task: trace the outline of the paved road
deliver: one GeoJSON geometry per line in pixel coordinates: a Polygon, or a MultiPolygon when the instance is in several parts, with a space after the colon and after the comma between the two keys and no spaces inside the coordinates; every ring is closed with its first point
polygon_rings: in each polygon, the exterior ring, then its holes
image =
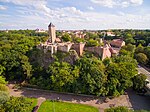
{"type": "Polygon", "coordinates": [[[150,96],[141,96],[136,94],[136,92],[131,89],[130,89],[127,91],[128,93],[129,100],[131,104],[133,109],[137,110],[141,110],[141,109],[145,110],[149,110],[150,112],[150,96]]]}
{"type": "Polygon", "coordinates": [[[150,72],[143,68],[144,67],[138,66],[137,71],[138,69],[138,73],[142,73],[146,75],[148,80],[150,81],[150,72]]]}

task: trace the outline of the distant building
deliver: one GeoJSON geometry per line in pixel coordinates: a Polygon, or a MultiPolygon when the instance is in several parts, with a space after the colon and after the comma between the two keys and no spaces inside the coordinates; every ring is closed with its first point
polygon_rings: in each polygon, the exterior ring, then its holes
{"type": "Polygon", "coordinates": [[[76,31],[75,30],[74,35],[79,38],[84,38],[86,34],[80,31],[76,31]]]}
{"type": "Polygon", "coordinates": [[[111,37],[116,36],[114,33],[115,32],[107,31],[102,31],[101,34],[103,34],[105,36],[113,36],[111,37]]]}
{"type": "Polygon", "coordinates": [[[38,29],[38,27],[35,31],[36,33],[43,32],[47,32],[43,29],[38,29]]]}
{"type": "Polygon", "coordinates": [[[116,35],[112,32],[106,32],[107,36],[114,36],[116,35]]]}
{"type": "Polygon", "coordinates": [[[125,42],[121,39],[113,39],[110,44],[112,47],[122,48],[120,47],[125,46],[125,42]]]}
{"type": "Polygon", "coordinates": [[[146,46],[150,46],[150,42],[149,44],[146,46]]]}

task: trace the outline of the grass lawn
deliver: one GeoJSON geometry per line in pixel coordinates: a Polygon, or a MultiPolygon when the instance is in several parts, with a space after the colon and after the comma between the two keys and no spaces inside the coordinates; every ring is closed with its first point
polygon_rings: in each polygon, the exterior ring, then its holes
{"type": "Polygon", "coordinates": [[[37,104],[37,99],[35,98],[25,98],[29,101],[32,102],[31,108],[32,106],[32,108],[35,107],[37,104]]]}
{"type": "Polygon", "coordinates": [[[80,104],[76,104],[63,102],[54,102],[50,101],[46,100],[48,101],[43,102],[38,111],[39,112],[99,112],[97,108],[90,106],[80,104]]]}

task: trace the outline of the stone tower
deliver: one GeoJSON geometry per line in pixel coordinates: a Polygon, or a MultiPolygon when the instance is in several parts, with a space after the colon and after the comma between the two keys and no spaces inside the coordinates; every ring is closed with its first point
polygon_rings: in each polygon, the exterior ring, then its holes
{"type": "Polygon", "coordinates": [[[54,43],[55,43],[56,37],[56,32],[55,27],[51,22],[48,26],[49,40],[48,38],[49,42],[54,43]]]}

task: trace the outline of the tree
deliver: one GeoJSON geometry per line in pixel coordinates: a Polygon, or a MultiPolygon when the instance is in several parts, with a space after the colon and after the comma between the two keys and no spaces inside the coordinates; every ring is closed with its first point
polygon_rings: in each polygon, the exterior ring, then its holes
{"type": "Polygon", "coordinates": [[[52,87],[54,90],[63,91],[63,86],[64,86],[70,83],[74,83],[72,82],[77,78],[79,74],[78,75],[78,71],[79,73],[78,68],[76,68],[72,69],[71,65],[65,62],[55,62],[49,66],[47,73],[50,74],[50,78],[52,82],[52,87]]]}
{"type": "Polygon", "coordinates": [[[134,44],[135,42],[135,40],[133,38],[134,35],[130,33],[128,33],[124,35],[125,40],[126,44],[134,44]]]}
{"type": "Polygon", "coordinates": [[[4,66],[0,65],[0,75],[4,72],[5,68],[4,66]]]}
{"type": "Polygon", "coordinates": [[[135,40],[132,38],[129,38],[125,39],[126,44],[135,44],[135,40]]]}
{"type": "Polygon", "coordinates": [[[7,84],[7,82],[6,82],[4,77],[0,76],[0,84],[7,84]]]}
{"type": "Polygon", "coordinates": [[[65,42],[72,41],[72,39],[68,33],[66,33],[62,36],[62,40],[65,42]]]}
{"type": "Polygon", "coordinates": [[[86,46],[91,47],[100,45],[99,44],[97,40],[95,40],[91,39],[87,42],[86,46]]]}
{"type": "Polygon", "coordinates": [[[7,92],[8,91],[8,87],[6,86],[7,82],[6,82],[4,77],[0,76],[0,91],[3,91],[7,92]]]}
{"type": "Polygon", "coordinates": [[[144,46],[146,43],[146,41],[144,40],[137,40],[137,43],[140,44],[144,46]]]}
{"type": "Polygon", "coordinates": [[[138,53],[143,53],[144,52],[144,48],[140,43],[135,50],[136,55],[138,53]]]}
{"type": "Polygon", "coordinates": [[[106,95],[107,93],[107,89],[106,91],[104,84],[105,86],[106,80],[107,82],[106,75],[104,73],[104,69],[105,67],[101,61],[97,59],[93,58],[88,58],[84,57],[78,60],[76,65],[79,67],[80,71],[79,76],[80,76],[77,81],[78,86],[77,87],[78,92],[84,93],[87,94],[96,94],[98,96],[102,95],[106,95]]]}
{"type": "Polygon", "coordinates": [[[141,64],[145,64],[143,65],[147,64],[148,60],[147,56],[143,53],[139,53],[135,56],[136,58],[136,60],[141,64]]]}
{"type": "Polygon", "coordinates": [[[136,51],[135,50],[135,45],[129,44],[128,43],[125,47],[126,50],[132,52],[136,51]]]}
{"type": "Polygon", "coordinates": [[[6,82],[4,77],[0,76],[0,105],[5,102],[9,99],[8,88],[6,85],[8,83],[6,82]]]}
{"type": "Polygon", "coordinates": [[[150,47],[145,47],[144,50],[145,55],[146,54],[149,59],[150,59],[150,47]]]}
{"type": "Polygon", "coordinates": [[[119,52],[119,54],[125,56],[126,55],[127,56],[131,56],[131,52],[126,50],[123,48],[121,48],[119,52]]]}
{"type": "Polygon", "coordinates": [[[41,41],[45,40],[46,33],[41,33],[37,35],[35,32],[36,31],[28,30],[18,30],[20,31],[15,30],[13,31],[9,31],[8,33],[4,32],[4,31],[0,33],[0,75],[1,75],[5,76],[7,80],[13,80],[22,81],[30,78],[30,77],[32,73],[32,67],[29,61],[28,54],[30,50],[34,47],[41,41]]]}
{"type": "Polygon", "coordinates": [[[85,40],[81,38],[75,37],[74,40],[76,43],[84,42],[85,40]]]}
{"type": "Polygon", "coordinates": [[[148,63],[149,67],[150,65],[150,47],[145,47],[144,50],[144,52],[147,56],[149,62],[148,63]]]}
{"type": "Polygon", "coordinates": [[[88,39],[94,39],[99,38],[99,34],[98,36],[97,33],[93,33],[87,32],[85,38],[88,39]]]}
{"type": "Polygon", "coordinates": [[[114,63],[123,63],[127,62],[128,63],[132,63],[135,68],[136,68],[138,63],[137,62],[136,60],[129,56],[115,56],[117,57],[113,57],[112,60],[114,63]]]}
{"type": "Polygon", "coordinates": [[[127,55],[133,57],[134,56],[135,46],[136,45],[129,44],[127,45],[122,47],[120,51],[119,52],[120,55],[127,55]]]}
{"type": "Polygon", "coordinates": [[[110,58],[106,58],[103,60],[103,64],[106,66],[107,66],[112,62],[110,58]]]}
{"type": "Polygon", "coordinates": [[[146,75],[142,74],[140,74],[136,75],[133,79],[133,87],[135,90],[139,90],[143,88],[144,88],[146,83],[145,84],[146,77],[147,79],[146,75]]]}
{"type": "Polygon", "coordinates": [[[106,68],[105,74],[107,75],[107,80],[108,78],[107,85],[108,86],[106,86],[109,92],[108,94],[110,95],[117,96],[124,93],[124,90],[132,86],[132,79],[137,73],[136,67],[137,65],[136,60],[135,60],[132,58],[128,56],[122,56],[118,57],[114,57],[112,61],[113,62],[109,64],[106,68]]]}

